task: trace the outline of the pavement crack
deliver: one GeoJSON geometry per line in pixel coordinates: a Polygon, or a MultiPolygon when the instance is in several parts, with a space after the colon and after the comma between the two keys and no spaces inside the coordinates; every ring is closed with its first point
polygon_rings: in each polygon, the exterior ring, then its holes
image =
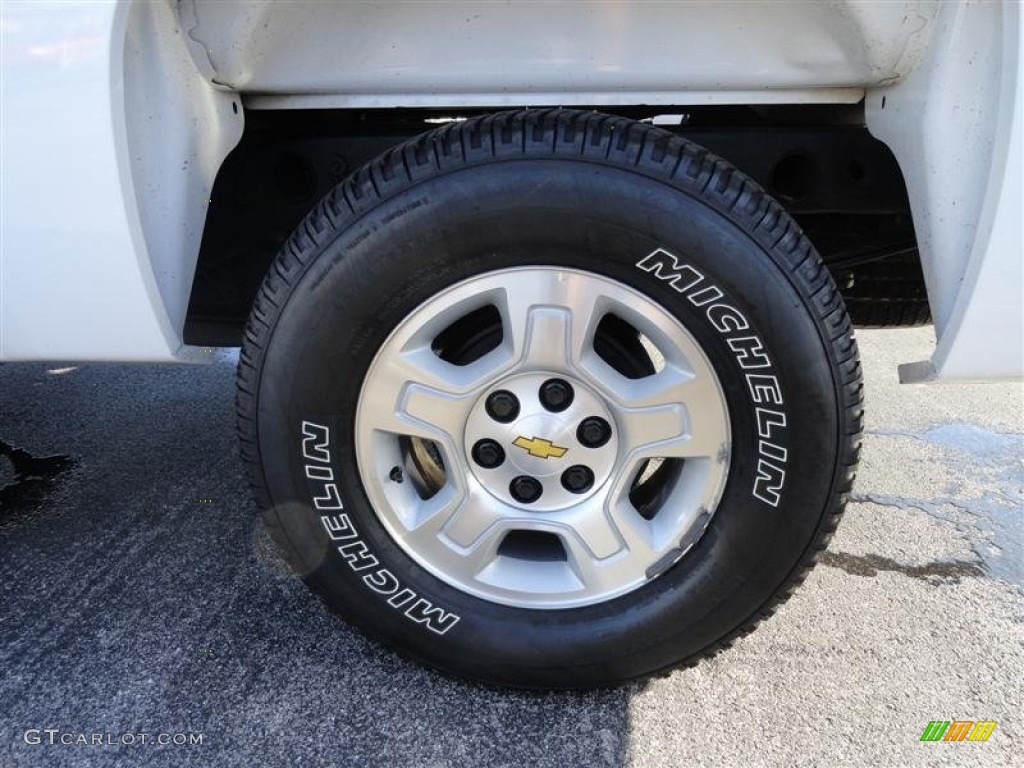
{"type": "Polygon", "coordinates": [[[902,563],[876,554],[858,555],[842,552],[832,552],[826,551],[819,557],[819,562],[830,567],[838,568],[852,575],[866,577],[875,577],[880,572],[893,572],[934,584],[949,583],[958,583],[964,578],[979,578],[985,576],[985,569],[978,564],[959,561],[936,561],[918,566],[902,563]]]}
{"type": "Polygon", "coordinates": [[[924,438],[919,434],[904,430],[890,429],[866,429],[863,434],[870,435],[874,435],[888,437],[900,437],[924,442],[924,438]]]}
{"type": "MultiPolygon", "coordinates": [[[[941,513],[941,507],[950,507],[956,511],[974,518],[979,518],[979,513],[966,504],[948,497],[937,498],[930,501],[919,499],[909,499],[905,497],[869,494],[855,494],[851,496],[851,502],[868,503],[894,509],[919,511],[937,519],[948,521],[948,516],[941,513]]],[[[1005,499],[1012,504],[1016,503],[1004,494],[996,498],[1005,499]]]]}
{"type": "Polygon", "coordinates": [[[862,503],[869,503],[890,508],[903,510],[910,509],[916,510],[926,514],[934,516],[935,511],[928,502],[912,501],[903,497],[891,496],[885,496],[867,493],[869,494],[853,494],[850,501],[862,503]]]}

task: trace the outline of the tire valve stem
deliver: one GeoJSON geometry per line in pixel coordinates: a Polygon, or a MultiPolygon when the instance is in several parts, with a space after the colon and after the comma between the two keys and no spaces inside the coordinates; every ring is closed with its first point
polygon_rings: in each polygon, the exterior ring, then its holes
{"type": "Polygon", "coordinates": [[[389,473],[389,477],[391,481],[401,484],[404,480],[403,472],[400,466],[394,466],[389,473]]]}

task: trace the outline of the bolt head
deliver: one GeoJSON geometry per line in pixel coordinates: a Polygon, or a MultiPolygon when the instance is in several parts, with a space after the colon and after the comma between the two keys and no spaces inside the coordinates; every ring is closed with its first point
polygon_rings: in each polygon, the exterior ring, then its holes
{"type": "Polygon", "coordinates": [[[491,394],[487,399],[485,406],[486,411],[491,418],[502,423],[508,423],[514,420],[518,416],[520,409],[519,401],[514,394],[505,390],[500,390],[491,394]]]}
{"type": "Polygon", "coordinates": [[[525,504],[533,503],[539,499],[543,490],[541,484],[535,478],[528,476],[522,475],[514,478],[511,482],[509,487],[511,495],[519,502],[525,504]]]}
{"type": "Polygon", "coordinates": [[[594,480],[594,475],[591,469],[583,465],[573,465],[564,471],[561,477],[561,481],[564,488],[573,493],[583,493],[589,490],[593,486],[594,480]]]}
{"type": "Polygon", "coordinates": [[[600,417],[587,417],[580,424],[577,430],[577,440],[584,446],[590,448],[598,448],[606,444],[611,437],[611,428],[607,421],[600,417]]]}
{"type": "Polygon", "coordinates": [[[566,410],[571,404],[574,398],[574,391],[571,385],[563,379],[553,378],[543,383],[539,391],[539,399],[544,408],[552,412],[560,412],[566,410]]]}
{"type": "Polygon", "coordinates": [[[489,469],[495,468],[501,465],[505,459],[505,454],[504,450],[500,444],[493,440],[487,439],[481,439],[473,447],[472,452],[472,456],[475,462],[482,467],[489,469]]]}

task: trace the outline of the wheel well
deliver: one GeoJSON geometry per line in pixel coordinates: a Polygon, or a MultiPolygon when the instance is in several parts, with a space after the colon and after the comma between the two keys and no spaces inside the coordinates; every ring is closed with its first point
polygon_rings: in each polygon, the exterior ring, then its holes
{"type": "MultiPolygon", "coordinates": [[[[808,233],[841,286],[855,323],[863,325],[917,324],[929,319],[915,235],[904,180],[894,156],[883,143],[871,137],[864,125],[863,105],[770,106],[641,107],[600,110],[652,122],[693,140],[729,161],[771,192],[808,233]]],[[[184,331],[186,344],[238,346],[257,290],[279,247],[316,201],[357,168],[394,145],[444,122],[466,118],[488,110],[387,109],[383,110],[248,110],[244,137],[221,166],[214,185],[193,282],[184,331]]]]}

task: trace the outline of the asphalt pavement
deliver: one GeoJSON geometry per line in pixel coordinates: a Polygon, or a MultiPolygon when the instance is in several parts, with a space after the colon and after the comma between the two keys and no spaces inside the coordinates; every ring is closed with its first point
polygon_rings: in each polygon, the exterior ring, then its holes
{"type": "Polygon", "coordinates": [[[754,633],[714,660],[647,684],[585,694],[505,692],[450,680],[406,662],[350,629],[290,574],[259,523],[236,453],[233,418],[233,353],[224,350],[206,367],[54,363],[0,365],[0,766],[200,765],[205,766],[358,766],[1011,765],[1024,763],[1024,387],[1016,383],[897,385],[895,363],[927,358],[933,339],[930,328],[859,333],[867,381],[867,432],[853,501],[827,554],[794,598],[754,633]],[[920,742],[930,720],[997,720],[988,742],[920,742]]]}

